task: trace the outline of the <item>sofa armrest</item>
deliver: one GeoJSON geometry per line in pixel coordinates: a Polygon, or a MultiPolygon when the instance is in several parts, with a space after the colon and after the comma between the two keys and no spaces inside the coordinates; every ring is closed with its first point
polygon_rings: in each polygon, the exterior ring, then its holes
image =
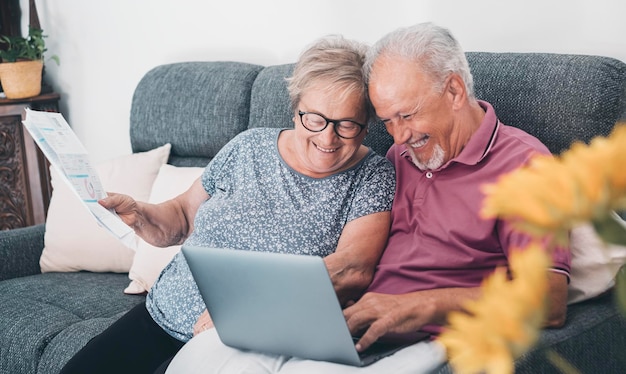
{"type": "Polygon", "coordinates": [[[44,242],[45,224],[38,225],[4,231],[0,231],[0,280],[15,278],[40,273],[40,269],[39,260],[44,247],[44,242]]]}

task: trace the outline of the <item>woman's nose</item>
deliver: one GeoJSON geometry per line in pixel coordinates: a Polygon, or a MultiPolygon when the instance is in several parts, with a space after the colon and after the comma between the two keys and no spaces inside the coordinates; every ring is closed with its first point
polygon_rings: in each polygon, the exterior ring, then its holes
{"type": "Polygon", "coordinates": [[[335,124],[331,122],[327,124],[327,126],[320,134],[321,137],[329,144],[333,142],[337,136],[337,135],[334,128],[335,124]]]}

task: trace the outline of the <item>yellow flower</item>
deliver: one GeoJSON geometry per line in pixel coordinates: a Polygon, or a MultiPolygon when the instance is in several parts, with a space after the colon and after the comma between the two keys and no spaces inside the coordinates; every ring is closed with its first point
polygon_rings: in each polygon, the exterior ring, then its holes
{"type": "Polygon", "coordinates": [[[583,222],[603,219],[613,210],[626,209],[626,128],[626,123],[619,123],[608,138],[596,137],[589,144],[577,143],[558,157],[539,155],[532,158],[529,164],[501,177],[496,183],[483,186],[483,191],[486,196],[480,216],[486,218],[501,218],[511,220],[519,230],[526,232],[536,237],[543,237],[552,233],[559,244],[565,244],[569,230],[583,222]]]}
{"type": "Polygon", "coordinates": [[[482,187],[486,196],[480,216],[487,219],[499,218],[509,220],[516,228],[541,240],[550,239],[545,248],[534,242],[525,250],[512,252],[510,259],[510,281],[506,269],[498,269],[481,285],[482,297],[464,304],[464,312],[451,312],[448,316],[448,326],[437,340],[446,347],[450,363],[456,372],[463,374],[467,373],[508,374],[514,372],[514,360],[535,344],[544,321],[548,289],[547,272],[549,261],[547,254],[554,244],[566,244],[571,229],[581,223],[591,221],[599,235],[608,242],[626,244],[626,228],[616,219],[614,210],[626,210],[626,123],[618,123],[609,137],[596,137],[588,145],[581,142],[576,143],[558,157],[535,155],[527,165],[501,177],[497,182],[482,187]]]}
{"type": "Polygon", "coordinates": [[[448,316],[448,326],[437,340],[446,348],[449,360],[456,373],[463,374],[479,373],[494,374],[508,374],[514,371],[514,361],[536,343],[545,315],[545,300],[548,288],[547,271],[550,262],[546,253],[539,244],[533,243],[523,250],[514,250],[510,257],[510,270],[512,279],[508,280],[506,268],[500,268],[484,281],[481,287],[482,293],[480,298],[466,303],[464,312],[451,312],[448,316]]]}

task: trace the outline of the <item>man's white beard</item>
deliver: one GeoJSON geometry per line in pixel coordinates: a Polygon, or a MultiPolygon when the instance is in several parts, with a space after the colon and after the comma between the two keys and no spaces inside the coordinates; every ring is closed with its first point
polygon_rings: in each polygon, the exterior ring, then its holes
{"type": "Polygon", "coordinates": [[[420,162],[416,156],[412,148],[407,146],[408,151],[415,166],[416,166],[421,170],[435,170],[443,165],[445,153],[441,146],[437,144],[434,148],[432,157],[425,163],[420,162]]]}

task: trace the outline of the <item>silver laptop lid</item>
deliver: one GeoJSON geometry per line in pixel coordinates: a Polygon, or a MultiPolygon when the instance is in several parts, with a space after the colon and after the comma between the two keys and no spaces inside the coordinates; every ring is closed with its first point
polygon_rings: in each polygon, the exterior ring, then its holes
{"type": "Polygon", "coordinates": [[[309,359],[329,361],[359,366],[362,364],[348,329],[340,306],[322,258],[314,256],[245,251],[184,245],[182,250],[213,320],[218,334],[223,343],[232,347],[267,353],[287,355],[309,359]]]}

